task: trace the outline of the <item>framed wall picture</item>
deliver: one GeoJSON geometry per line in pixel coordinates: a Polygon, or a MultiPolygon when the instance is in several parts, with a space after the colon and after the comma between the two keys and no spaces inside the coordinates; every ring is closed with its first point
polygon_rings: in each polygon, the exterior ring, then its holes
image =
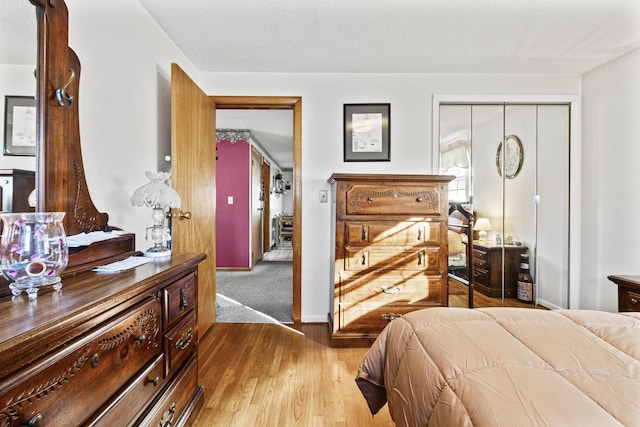
{"type": "Polygon", "coordinates": [[[353,162],[390,161],[390,104],[344,104],[344,162],[353,162]]]}
{"type": "Polygon", "coordinates": [[[35,97],[23,96],[5,96],[5,111],[4,122],[5,126],[4,149],[4,154],[12,156],[35,156],[36,150],[36,108],[35,97]]]}

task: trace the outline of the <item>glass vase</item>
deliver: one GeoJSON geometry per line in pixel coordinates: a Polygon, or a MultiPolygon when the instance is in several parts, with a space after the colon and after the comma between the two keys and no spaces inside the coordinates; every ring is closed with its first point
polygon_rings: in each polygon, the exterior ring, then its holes
{"type": "Polygon", "coordinates": [[[4,277],[11,281],[9,286],[13,295],[18,297],[24,290],[32,300],[37,298],[38,289],[47,286],[52,286],[54,290],[60,290],[62,286],[60,274],[66,267],[68,262],[68,248],[63,224],[64,212],[30,212],[28,213],[10,213],[0,214],[0,218],[3,223],[3,229],[0,241],[0,269],[4,277]]]}

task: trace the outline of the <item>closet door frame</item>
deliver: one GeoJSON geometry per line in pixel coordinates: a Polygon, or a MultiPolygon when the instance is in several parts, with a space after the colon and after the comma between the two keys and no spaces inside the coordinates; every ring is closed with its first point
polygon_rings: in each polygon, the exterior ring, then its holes
{"type": "Polygon", "coordinates": [[[580,227],[579,207],[581,206],[581,162],[580,158],[581,148],[580,120],[581,114],[579,94],[562,94],[556,95],[534,94],[433,94],[432,106],[432,173],[439,173],[440,125],[440,104],[498,104],[502,103],[513,104],[570,104],[569,133],[569,180],[570,184],[569,201],[569,237],[568,308],[579,308],[580,294],[580,227]]]}

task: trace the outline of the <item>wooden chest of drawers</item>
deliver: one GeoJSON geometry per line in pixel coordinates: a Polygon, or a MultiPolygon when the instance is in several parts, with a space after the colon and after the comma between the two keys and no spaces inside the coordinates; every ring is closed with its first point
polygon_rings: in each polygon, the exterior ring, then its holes
{"type": "Polygon", "coordinates": [[[448,182],[454,177],[427,175],[385,175],[333,174],[329,181],[332,185],[332,279],[332,295],[329,319],[332,346],[369,346],[390,320],[417,309],[447,305],[447,240],[448,182]]]}
{"type": "Polygon", "coordinates": [[[505,283],[504,292],[504,296],[510,298],[515,298],[517,291],[517,277],[520,270],[520,255],[527,252],[528,248],[524,246],[518,246],[504,245],[504,264],[502,260],[503,247],[489,244],[484,244],[474,241],[473,246],[473,273],[474,289],[490,297],[502,297],[502,270],[504,265],[504,279],[505,283]]]}
{"type": "Polygon", "coordinates": [[[205,256],[173,254],[170,259],[155,261],[118,274],[102,274],[91,272],[64,279],[62,291],[41,290],[36,301],[29,301],[26,297],[0,298],[0,425],[85,425],[118,426],[148,424],[145,420],[163,420],[174,425],[184,424],[196,413],[203,401],[203,389],[197,385],[197,265],[205,256]]]}

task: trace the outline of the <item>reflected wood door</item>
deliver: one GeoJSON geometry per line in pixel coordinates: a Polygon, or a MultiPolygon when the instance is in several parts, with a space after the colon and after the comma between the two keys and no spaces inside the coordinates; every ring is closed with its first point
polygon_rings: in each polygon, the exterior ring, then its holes
{"type": "Polygon", "coordinates": [[[251,267],[253,268],[263,257],[263,236],[264,204],[261,199],[262,185],[262,155],[252,148],[251,153],[251,243],[251,267]]]}
{"type": "Polygon", "coordinates": [[[171,89],[171,119],[172,185],[182,198],[182,207],[173,210],[174,216],[180,211],[191,212],[191,219],[173,218],[173,248],[174,252],[206,253],[207,257],[199,266],[198,314],[198,333],[202,337],[215,321],[215,304],[216,296],[215,273],[216,245],[215,232],[215,168],[216,164],[215,123],[215,103],[189,77],[177,64],[172,64],[171,89]]]}

